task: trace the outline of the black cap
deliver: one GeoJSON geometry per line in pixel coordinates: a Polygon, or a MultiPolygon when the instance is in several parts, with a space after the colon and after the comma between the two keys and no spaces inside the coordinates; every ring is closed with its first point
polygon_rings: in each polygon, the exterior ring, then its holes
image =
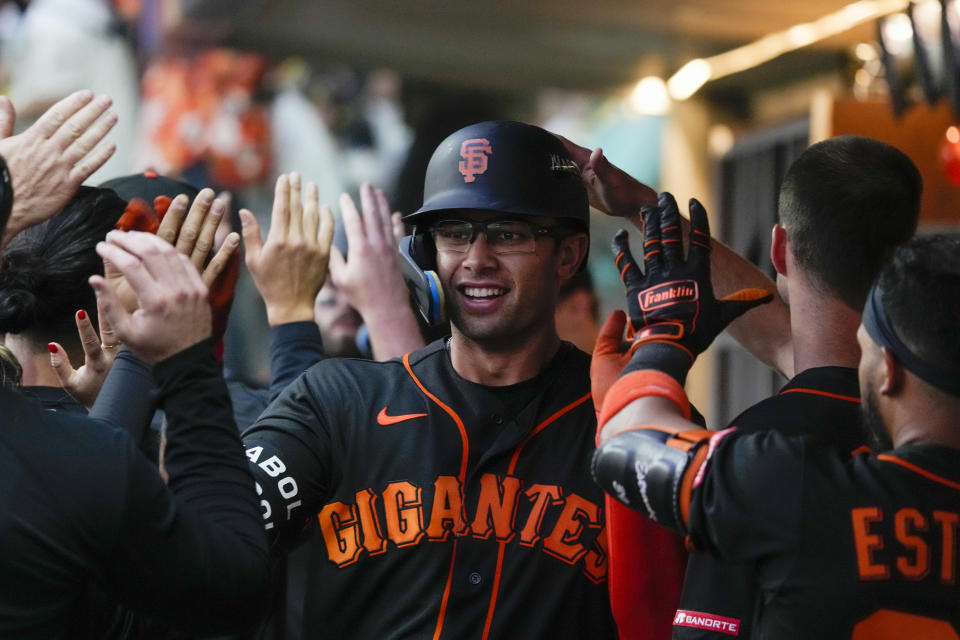
{"type": "Polygon", "coordinates": [[[99,187],[113,190],[118,196],[127,201],[136,198],[144,199],[148,204],[153,205],[154,199],[159,196],[166,196],[172,199],[181,194],[185,194],[189,196],[191,202],[199,192],[197,188],[185,182],[148,171],[143,173],[115,178],[103,183],[99,187]]]}

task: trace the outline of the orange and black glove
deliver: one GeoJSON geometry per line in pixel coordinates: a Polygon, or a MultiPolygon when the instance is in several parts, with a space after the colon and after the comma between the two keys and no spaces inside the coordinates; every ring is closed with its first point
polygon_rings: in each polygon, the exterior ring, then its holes
{"type": "Polygon", "coordinates": [[[621,373],[647,369],[665,371],[683,385],[688,371],[696,358],[730,322],[751,308],[770,301],[773,293],[760,289],[742,289],[720,300],[715,299],[710,276],[710,234],[707,213],[696,199],[689,200],[690,228],[688,256],[684,257],[680,216],[675,199],[667,192],[658,197],[658,206],[643,208],[645,233],[644,250],[644,269],[642,273],[630,250],[627,231],[619,230],[613,240],[616,263],[627,291],[628,339],[633,341],[631,358],[621,373]]]}

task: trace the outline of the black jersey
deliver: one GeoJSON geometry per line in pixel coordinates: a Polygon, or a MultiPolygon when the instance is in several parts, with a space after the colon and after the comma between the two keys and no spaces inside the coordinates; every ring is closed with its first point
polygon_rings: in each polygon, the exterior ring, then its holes
{"type": "Polygon", "coordinates": [[[140,454],[128,433],[68,412],[47,410],[15,393],[0,389],[0,609],[0,638],[84,638],[89,633],[86,591],[92,580],[136,610],[167,617],[193,629],[232,629],[254,622],[269,572],[267,550],[255,504],[252,483],[230,417],[229,401],[212,356],[212,344],[206,340],[155,367],[162,405],[168,409],[169,435],[166,464],[171,479],[167,489],[153,464],[140,454]]]}
{"type": "MultiPolygon", "coordinates": [[[[866,435],[861,426],[859,406],[859,387],[856,369],[837,367],[822,367],[805,370],[789,381],[778,394],[748,408],[730,423],[740,432],[749,433],[772,429],[786,435],[805,435],[834,446],[839,452],[850,453],[866,444],[866,435]]],[[[677,640],[747,638],[751,637],[751,628],[757,595],[754,563],[737,563],[719,559],[708,554],[696,553],[689,557],[679,608],[674,618],[673,637],[677,640]]]]}
{"type": "Polygon", "coordinates": [[[958,582],[957,530],[960,519],[960,451],[932,445],[907,445],[876,457],[867,453],[851,456],[801,437],[787,438],[772,432],[739,435],[716,435],[710,446],[715,448],[692,495],[689,528],[692,544],[732,562],[753,562],[760,600],[752,637],[764,640],[802,638],[858,640],[953,639],[960,637],[960,586],[958,582]]]}
{"type": "Polygon", "coordinates": [[[419,351],[385,363],[333,358],[310,369],[280,396],[243,438],[262,496],[263,515],[279,546],[291,546],[309,524],[324,552],[311,555],[301,595],[303,626],[293,632],[306,638],[615,638],[607,593],[603,495],[588,474],[597,422],[589,391],[589,357],[566,343],[532,386],[506,395],[462,379],[454,370],[443,340],[419,351]]]}

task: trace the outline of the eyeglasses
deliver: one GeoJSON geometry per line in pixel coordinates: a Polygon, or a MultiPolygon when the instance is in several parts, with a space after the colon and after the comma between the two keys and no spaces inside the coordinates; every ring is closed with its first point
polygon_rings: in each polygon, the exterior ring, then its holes
{"type": "Polygon", "coordinates": [[[546,227],[538,227],[528,222],[516,220],[502,220],[483,222],[459,220],[442,220],[434,224],[430,229],[437,251],[466,253],[478,234],[483,233],[487,244],[495,254],[536,253],[536,238],[556,235],[564,230],[561,226],[546,227]]]}

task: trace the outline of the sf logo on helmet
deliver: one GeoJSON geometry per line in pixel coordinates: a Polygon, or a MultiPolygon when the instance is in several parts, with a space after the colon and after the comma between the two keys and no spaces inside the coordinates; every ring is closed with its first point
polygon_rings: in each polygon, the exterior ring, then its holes
{"type": "Polygon", "coordinates": [[[459,163],[459,171],[464,177],[464,181],[468,183],[475,181],[475,175],[482,174],[487,170],[488,164],[488,156],[492,151],[489,141],[480,137],[479,139],[469,139],[464,141],[461,146],[460,155],[463,159],[459,163]]]}

